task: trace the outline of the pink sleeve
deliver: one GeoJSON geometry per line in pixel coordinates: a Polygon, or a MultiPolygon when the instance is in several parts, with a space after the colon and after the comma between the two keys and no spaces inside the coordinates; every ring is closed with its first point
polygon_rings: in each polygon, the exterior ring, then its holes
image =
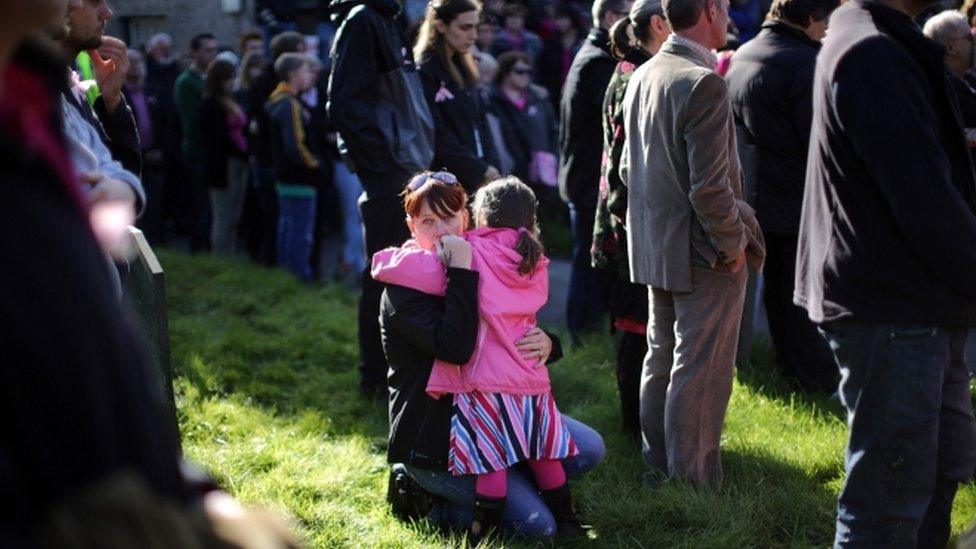
{"type": "Polygon", "coordinates": [[[434,252],[424,250],[416,246],[412,241],[408,241],[402,248],[388,248],[375,253],[372,259],[371,275],[376,281],[402,286],[433,295],[445,296],[447,283],[446,268],[434,252]]]}

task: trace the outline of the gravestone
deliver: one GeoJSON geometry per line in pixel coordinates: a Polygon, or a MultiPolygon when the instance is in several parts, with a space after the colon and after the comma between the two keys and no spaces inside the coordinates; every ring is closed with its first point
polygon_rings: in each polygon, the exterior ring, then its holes
{"type": "Polygon", "coordinates": [[[172,418],[174,427],[178,431],[173,383],[173,374],[170,357],[164,274],[163,269],[141,230],[130,226],[130,247],[136,252],[128,266],[128,270],[123,279],[123,294],[125,303],[134,315],[136,324],[143,341],[147,359],[156,385],[158,397],[167,416],[172,418]]]}

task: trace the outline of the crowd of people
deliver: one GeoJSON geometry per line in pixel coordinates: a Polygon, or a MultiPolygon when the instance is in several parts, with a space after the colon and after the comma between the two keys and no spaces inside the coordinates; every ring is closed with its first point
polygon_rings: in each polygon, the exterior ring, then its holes
{"type": "Polygon", "coordinates": [[[112,11],[106,0],[0,0],[9,16],[0,21],[0,157],[11,179],[0,251],[17,265],[1,274],[8,416],[3,456],[7,505],[0,540],[16,545],[38,540],[59,546],[99,536],[195,539],[214,545],[260,532],[287,545],[295,542],[279,519],[248,513],[203,476],[189,472],[122,308],[118,245],[129,223],[136,222],[154,245],[183,241],[191,251],[243,256],[287,269],[303,282],[348,277],[359,287],[360,390],[390,406],[390,502],[396,515],[464,528],[475,542],[491,532],[545,536],[582,533],[568,481],[596,467],[606,453],[600,433],[559,411],[546,367],[564,354],[558,335],[539,329],[536,315],[548,297],[548,266],[539,219],[568,222],[573,241],[566,321],[573,346],[589,331],[617,331],[616,367],[623,429],[641,443],[647,489],[676,478],[708,491],[723,484],[720,442],[730,396],[750,272],[762,273],[764,302],[779,366],[800,391],[834,393],[847,412],[850,432],[837,511],[835,546],[944,546],[949,538],[952,502],[959,483],[973,479],[976,437],[965,357],[966,331],[976,319],[976,194],[975,3],[941,13],[926,0],[746,0],[595,0],[589,7],[570,2],[337,0],[321,4],[314,52],[299,28],[294,2],[257,2],[254,30],[228,48],[207,32],[194,36],[180,60],[165,33],[133,46],[103,34],[112,11]],[[84,526],[105,513],[125,518],[103,532],[84,526]],[[146,531],[125,529],[137,519],[146,531]]]}

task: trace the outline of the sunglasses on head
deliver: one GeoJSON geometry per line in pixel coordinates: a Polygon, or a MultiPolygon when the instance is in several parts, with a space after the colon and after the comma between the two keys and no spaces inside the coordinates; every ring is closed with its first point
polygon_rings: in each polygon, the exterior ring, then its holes
{"type": "Polygon", "coordinates": [[[430,180],[434,180],[449,185],[453,185],[459,183],[455,175],[446,171],[437,171],[439,172],[427,173],[422,173],[415,176],[411,179],[407,186],[410,191],[416,191],[430,180]]]}

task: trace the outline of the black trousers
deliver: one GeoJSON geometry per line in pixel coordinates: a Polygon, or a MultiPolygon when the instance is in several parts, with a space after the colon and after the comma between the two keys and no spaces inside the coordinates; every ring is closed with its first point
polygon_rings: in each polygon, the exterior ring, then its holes
{"type": "Polygon", "coordinates": [[[792,304],[798,236],[794,234],[765,234],[767,254],[764,270],[764,301],[772,340],[779,364],[787,375],[794,376],[805,390],[833,392],[838,388],[839,372],[828,344],[808,317],[805,310],[792,304]]]}
{"type": "Polygon", "coordinates": [[[643,365],[648,346],[646,334],[621,331],[618,349],[616,374],[620,396],[621,410],[624,432],[637,439],[640,435],[640,422],[639,418],[640,406],[640,388],[643,365]]]}
{"type": "Polygon", "coordinates": [[[383,351],[378,318],[381,299],[384,285],[373,280],[370,275],[371,258],[374,253],[387,247],[400,245],[409,238],[410,234],[405,221],[406,215],[398,192],[403,189],[410,176],[406,171],[398,170],[392,172],[378,173],[361,171],[357,173],[365,191],[364,198],[360,200],[360,208],[364,229],[367,263],[362,279],[362,292],[359,303],[359,314],[360,386],[365,390],[372,390],[379,387],[385,387],[388,365],[383,351]]]}

